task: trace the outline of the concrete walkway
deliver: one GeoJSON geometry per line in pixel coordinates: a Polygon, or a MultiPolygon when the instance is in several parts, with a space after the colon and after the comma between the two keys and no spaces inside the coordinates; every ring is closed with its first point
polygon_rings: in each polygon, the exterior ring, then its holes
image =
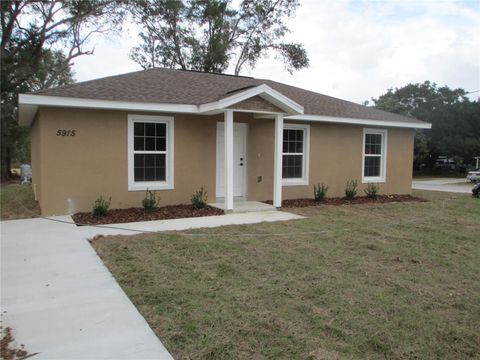
{"type": "Polygon", "coordinates": [[[33,359],[173,359],[109,272],[86,239],[98,235],[133,234],[143,231],[156,231],[179,230],[237,224],[249,224],[267,221],[279,221],[303,218],[300,216],[278,211],[267,211],[258,213],[227,214],[223,216],[118,224],[111,227],[75,226],[69,216],[53,218],[49,220],[40,218],[34,219],[5,221],[0,223],[1,241],[1,325],[13,327],[17,345],[24,344],[30,353],[38,353],[33,359]]]}
{"type": "MultiPolygon", "coordinates": [[[[33,359],[173,359],[117,283],[85,238],[74,225],[42,219],[6,221],[1,223],[1,290],[2,324],[13,328],[17,344],[25,344],[27,350],[32,353],[40,352],[33,359]]],[[[57,218],[68,221],[71,217],[57,218]]]]}
{"type": "Polygon", "coordinates": [[[469,193],[471,194],[471,191],[474,185],[474,184],[467,182],[460,178],[437,178],[439,179],[420,180],[416,180],[412,181],[412,189],[422,190],[441,191],[446,192],[469,193]]]}
{"type": "Polygon", "coordinates": [[[266,222],[286,221],[289,220],[302,219],[302,216],[286,212],[273,210],[275,211],[266,211],[242,213],[232,213],[224,215],[169,220],[151,221],[118,224],[102,226],[85,226],[77,227],[78,231],[83,234],[85,238],[89,239],[97,235],[130,235],[145,232],[179,231],[191,229],[220,227],[221,226],[251,224],[266,222]]]}

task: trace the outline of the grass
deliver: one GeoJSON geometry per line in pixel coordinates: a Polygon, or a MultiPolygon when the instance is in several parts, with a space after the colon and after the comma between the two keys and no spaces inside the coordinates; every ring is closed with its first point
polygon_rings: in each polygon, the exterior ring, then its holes
{"type": "Polygon", "coordinates": [[[0,219],[3,220],[30,218],[35,217],[40,215],[40,211],[38,204],[35,200],[31,185],[9,184],[0,186],[0,219]]]}
{"type": "Polygon", "coordinates": [[[93,242],[94,247],[127,294],[171,353],[177,359],[347,359],[351,358],[398,359],[478,358],[480,353],[480,245],[480,201],[467,195],[417,191],[413,194],[428,198],[431,202],[338,206],[322,206],[293,210],[309,218],[288,222],[226,227],[182,232],[100,238],[93,242]]]}

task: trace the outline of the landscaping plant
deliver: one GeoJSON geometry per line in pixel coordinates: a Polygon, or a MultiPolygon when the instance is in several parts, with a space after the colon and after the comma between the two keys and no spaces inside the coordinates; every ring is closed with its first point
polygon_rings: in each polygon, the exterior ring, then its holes
{"type": "Polygon", "coordinates": [[[191,197],[191,201],[192,205],[195,209],[201,209],[206,207],[207,203],[207,193],[204,189],[203,186],[201,189],[196,191],[191,197]]]}
{"type": "Polygon", "coordinates": [[[326,196],[328,190],[328,186],[322,183],[323,184],[320,184],[314,185],[314,198],[316,202],[320,202],[324,200],[326,196]]]}
{"type": "Polygon", "coordinates": [[[345,195],[348,200],[352,200],[356,197],[357,193],[358,180],[350,180],[346,182],[345,195]]]}
{"type": "Polygon", "coordinates": [[[375,200],[378,198],[379,188],[377,184],[373,183],[369,183],[364,191],[367,197],[371,199],[375,200]]]}
{"type": "Polygon", "coordinates": [[[147,212],[152,212],[156,210],[160,201],[160,197],[156,196],[155,192],[151,191],[147,189],[145,197],[142,201],[142,205],[146,213],[147,212]]]}
{"type": "Polygon", "coordinates": [[[100,196],[95,200],[95,201],[93,205],[93,211],[92,211],[94,216],[106,216],[111,202],[111,196],[108,201],[102,198],[104,197],[100,196]]]}

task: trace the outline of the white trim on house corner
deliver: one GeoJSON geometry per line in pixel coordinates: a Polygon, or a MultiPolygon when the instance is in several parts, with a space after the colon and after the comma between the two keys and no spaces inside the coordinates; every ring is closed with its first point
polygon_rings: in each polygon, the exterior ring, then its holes
{"type": "Polygon", "coordinates": [[[362,177],[362,183],[386,183],[387,161],[388,137],[388,129],[363,128],[363,135],[362,147],[363,145],[362,154],[362,167],[361,171],[362,177]],[[364,175],[365,171],[365,140],[367,134],[380,134],[382,137],[382,151],[380,163],[380,176],[376,177],[367,177],[364,175]]]}
{"type": "Polygon", "coordinates": [[[365,125],[388,127],[411,128],[426,129],[430,129],[432,125],[431,123],[419,123],[395,121],[377,120],[363,119],[351,118],[337,117],[317,115],[312,115],[305,114],[301,115],[286,116],[285,120],[305,121],[320,122],[342,123],[346,124],[365,125]]]}
{"type": "Polygon", "coordinates": [[[280,208],[282,205],[282,170],[283,148],[283,131],[284,127],[283,114],[275,114],[274,133],[274,163],[273,186],[273,204],[276,208],[280,208]]]}
{"type": "Polygon", "coordinates": [[[174,118],[166,116],[140,115],[134,114],[128,114],[128,155],[128,191],[164,190],[174,190],[174,118]],[[163,123],[167,123],[166,138],[166,181],[135,182],[134,177],[134,122],[142,122],[163,123]]]}
{"type": "Polygon", "coordinates": [[[260,96],[269,102],[283,110],[284,110],[288,113],[299,114],[304,114],[304,108],[296,102],[265,84],[264,84],[239,92],[217,101],[203,104],[199,106],[199,113],[205,113],[227,108],[232,105],[248,99],[254,96],[260,96]]]}
{"type": "MultiPolygon", "coordinates": [[[[289,129],[295,129],[304,130],[303,156],[302,171],[302,178],[288,178],[286,179],[282,177],[282,186],[308,186],[309,184],[310,147],[310,125],[306,124],[300,124],[284,123],[283,128],[284,130],[289,129]]],[[[282,158],[284,153],[283,152],[283,137],[282,140],[282,158]]]]}

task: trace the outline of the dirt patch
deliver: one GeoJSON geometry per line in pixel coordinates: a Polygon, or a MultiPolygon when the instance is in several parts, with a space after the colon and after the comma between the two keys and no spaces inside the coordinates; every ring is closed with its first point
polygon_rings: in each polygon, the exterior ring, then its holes
{"type": "MultiPolygon", "coordinates": [[[[318,202],[313,199],[309,198],[305,198],[286,200],[282,200],[282,208],[292,208],[313,206],[324,205],[344,205],[355,204],[378,203],[403,202],[424,202],[427,201],[421,198],[410,195],[381,195],[376,199],[372,199],[365,196],[357,197],[352,200],[349,200],[343,197],[327,198],[320,202],[318,202]]],[[[268,204],[272,204],[274,203],[270,200],[264,202],[268,204]]]]}
{"type": "Polygon", "coordinates": [[[175,205],[169,206],[161,207],[152,212],[147,212],[142,208],[113,209],[108,211],[107,215],[102,217],[95,216],[89,212],[83,212],[74,214],[72,217],[77,225],[95,225],[104,224],[123,223],[154,220],[162,220],[182,218],[222,215],[225,214],[223,210],[209,206],[201,209],[196,209],[191,205],[175,205]]]}

